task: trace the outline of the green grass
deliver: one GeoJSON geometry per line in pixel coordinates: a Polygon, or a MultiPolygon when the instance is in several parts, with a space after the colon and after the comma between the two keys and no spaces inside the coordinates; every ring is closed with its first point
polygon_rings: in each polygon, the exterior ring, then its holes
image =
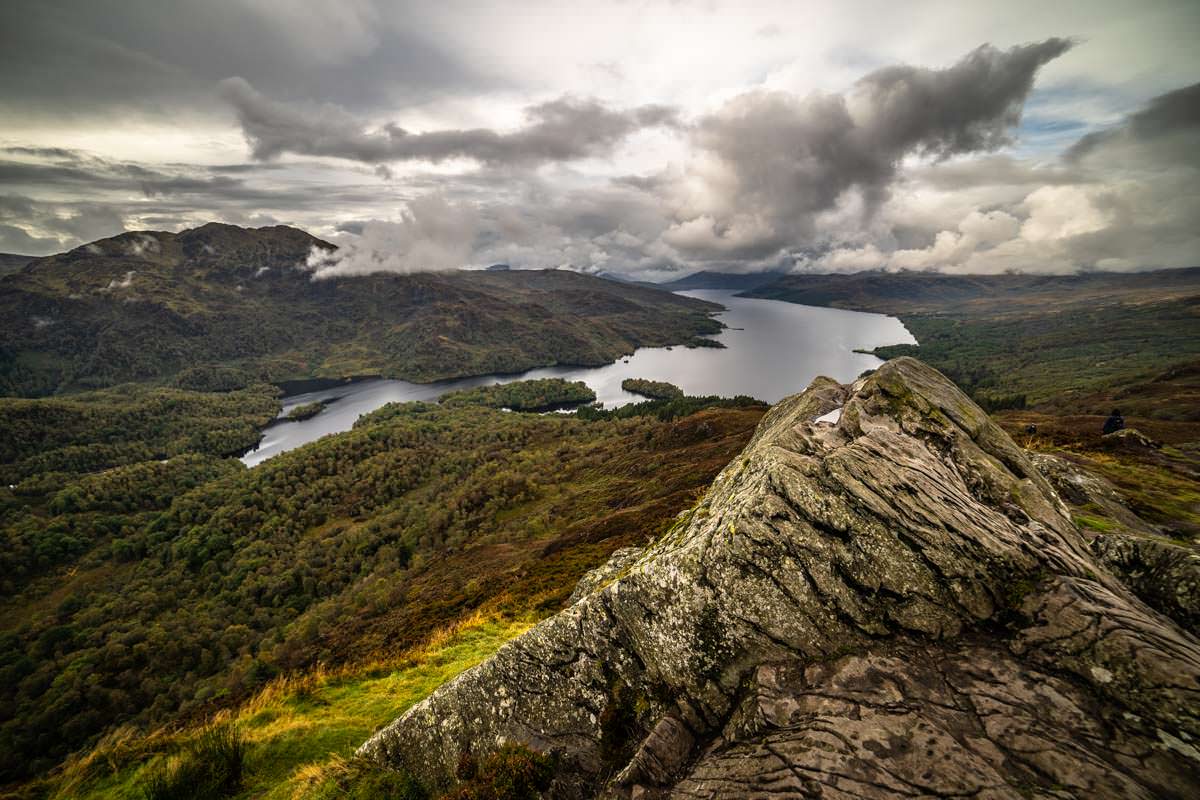
{"type": "Polygon", "coordinates": [[[1088,529],[1104,533],[1110,532],[1120,527],[1117,523],[1104,517],[1084,514],[1075,514],[1074,519],[1077,526],[1088,529]]]}
{"type": "Polygon", "coordinates": [[[1194,476],[1197,463],[1195,458],[1179,462],[1171,461],[1155,464],[1125,456],[1115,456],[1105,453],[1087,453],[1086,467],[1111,481],[1117,488],[1132,511],[1150,523],[1165,526],[1189,537],[1200,535],[1200,483],[1194,476]]]}
{"type": "MultiPolygon", "coordinates": [[[[488,658],[506,641],[527,630],[531,620],[476,616],[433,637],[426,645],[396,661],[328,671],[318,669],[300,676],[277,680],[241,707],[222,713],[215,721],[238,731],[244,743],[246,768],[237,797],[287,800],[315,793],[374,731],[385,725],[454,676],[488,658]]],[[[161,732],[138,738],[127,733],[112,737],[83,760],[72,762],[45,787],[49,800],[142,800],[152,778],[212,729],[198,724],[175,732],[161,732]]]]}

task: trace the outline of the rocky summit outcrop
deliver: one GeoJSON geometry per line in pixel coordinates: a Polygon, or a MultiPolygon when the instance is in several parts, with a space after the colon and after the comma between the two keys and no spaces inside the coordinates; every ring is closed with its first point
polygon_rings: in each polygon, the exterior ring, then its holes
{"type": "Polygon", "coordinates": [[[571,606],[502,648],[494,657],[450,682],[368,741],[360,754],[412,773],[431,788],[449,785],[462,755],[481,756],[508,741],[557,755],[553,798],[971,797],[1196,797],[1200,770],[1200,643],[1184,627],[1146,605],[1095,557],[1051,486],[1026,456],[984,413],[942,375],[913,359],[896,359],[848,388],[824,379],[772,408],[744,452],[716,480],[704,500],[657,542],[592,578],[571,606]],[[834,424],[813,420],[840,406],[843,412],[834,424]]]}

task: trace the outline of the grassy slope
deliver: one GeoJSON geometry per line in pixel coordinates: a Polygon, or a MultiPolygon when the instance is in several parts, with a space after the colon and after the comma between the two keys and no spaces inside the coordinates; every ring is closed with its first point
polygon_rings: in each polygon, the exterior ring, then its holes
{"type": "Polygon", "coordinates": [[[718,306],[654,289],[556,270],[341,277],[315,281],[300,266],[311,248],[329,246],[297,229],[281,227],[247,230],[231,226],[211,225],[180,233],[128,233],[32,263],[20,273],[0,278],[0,315],[7,321],[0,333],[0,394],[34,396],[165,377],[197,364],[218,363],[243,366],[256,377],[272,380],[374,374],[424,381],[561,364],[601,365],[642,346],[685,344],[721,329],[710,315],[718,306]]]}
{"type": "MultiPolygon", "coordinates": [[[[211,723],[234,724],[246,739],[248,773],[243,789],[234,797],[288,800],[311,793],[331,770],[337,769],[367,737],[455,675],[487,658],[504,642],[528,629],[529,621],[478,612],[440,631],[401,657],[329,670],[321,668],[272,682],[246,703],[218,714],[211,723]]],[[[24,787],[21,795],[59,800],[141,800],[146,777],[202,731],[207,722],[175,729],[160,729],[146,736],[126,727],[115,732],[81,758],[73,759],[52,777],[24,787]]]]}
{"type": "MultiPolygon", "coordinates": [[[[1051,414],[1035,411],[1004,411],[997,415],[998,420],[1017,442],[1028,449],[1058,455],[1114,483],[1129,509],[1176,540],[1200,543],[1200,423],[1135,417],[1126,420],[1159,444],[1160,448],[1134,449],[1118,446],[1100,435],[1105,415],[1069,414],[1051,414]],[[1037,432],[1029,435],[1027,428],[1031,423],[1037,426],[1037,432]]],[[[1105,516],[1101,509],[1077,509],[1077,521],[1084,526],[1103,531],[1121,527],[1120,523],[1105,516]]]]}

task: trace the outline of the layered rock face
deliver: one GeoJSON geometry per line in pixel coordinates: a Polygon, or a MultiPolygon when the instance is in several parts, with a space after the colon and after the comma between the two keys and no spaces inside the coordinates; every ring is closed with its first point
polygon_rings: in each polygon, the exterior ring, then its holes
{"type": "Polygon", "coordinates": [[[745,451],[715,481],[706,498],[660,540],[583,582],[577,601],[446,685],[363,745],[361,755],[411,772],[432,788],[450,785],[462,754],[484,755],[508,740],[558,755],[553,797],[703,798],[961,796],[989,797],[1191,797],[1200,783],[1200,643],[1182,626],[1149,607],[1099,562],[1071,522],[1058,496],[1021,449],[945,377],[914,359],[896,359],[848,388],[824,379],[774,407],[745,451]],[[813,421],[839,406],[843,410],[836,424],[813,421]]]}

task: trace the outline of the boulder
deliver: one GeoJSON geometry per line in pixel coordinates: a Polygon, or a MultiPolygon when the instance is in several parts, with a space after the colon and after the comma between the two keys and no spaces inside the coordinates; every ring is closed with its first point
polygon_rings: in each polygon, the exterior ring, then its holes
{"type": "Polygon", "coordinates": [[[1116,449],[1139,451],[1161,449],[1161,443],[1154,440],[1134,428],[1125,428],[1106,434],[1102,437],[1106,446],[1116,449]]]}

